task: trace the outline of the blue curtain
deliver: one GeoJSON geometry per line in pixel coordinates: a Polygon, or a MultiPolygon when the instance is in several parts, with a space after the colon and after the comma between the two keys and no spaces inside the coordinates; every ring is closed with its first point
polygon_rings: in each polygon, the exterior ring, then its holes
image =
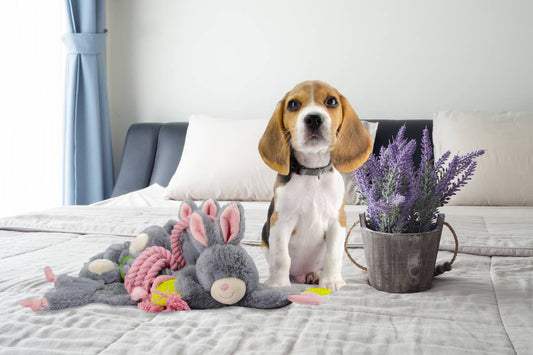
{"type": "Polygon", "coordinates": [[[65,143],[64,148],[64,204],[89,204],[109,197],[113,188],[114,178],[108,103],[105,61],[105,47],[107,32],[105,28],[105,0],[66,0],[68,32],[64,35],[63,40],[67,48],[65,121],[64,126],[65,143]]]}

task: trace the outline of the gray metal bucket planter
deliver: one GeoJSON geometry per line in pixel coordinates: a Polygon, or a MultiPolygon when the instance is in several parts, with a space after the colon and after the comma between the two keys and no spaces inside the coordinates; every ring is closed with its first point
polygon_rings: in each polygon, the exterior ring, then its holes
{"type": "Polygon", "coordinates": [[[348,232],[346,242],[351,231],[356,224],[360,223],[367,268],[360,265],[348,254],[349,258],[359,267],[368,271],[369,284],[378,290],[394,293],[404,293],[424,291],[430,289],[434,276],[450,270],[456,255],[458,245],[455,233],[451,227],[444,220],[444,214],[438,214],[436,228],[430,232],[406,234],[400,233],[385,233],[372,230],[366,227],[365,213],[360,213],[360,219],[348,232]],[[457,244],[452,261],[435,267],[438,250],[444,224],[450,228],[457,244]]]}

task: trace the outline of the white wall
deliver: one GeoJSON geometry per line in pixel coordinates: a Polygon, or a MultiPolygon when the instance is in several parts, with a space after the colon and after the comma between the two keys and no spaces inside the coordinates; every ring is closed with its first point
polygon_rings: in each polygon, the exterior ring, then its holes
{"type": "Polygon", "coordinates": [[[140,122],[186,120],[191,113],[205,113],[226,117],[246,118],[269,117],[277,101],[298,82],[309,79],[321,79],[337,87],[349,100],[362,118],[426,118],[439,109],[464,108],[487,110],[533,110],[533,1],[446,0],[373,1],[311,0],[305,1],[251,0],[109,0],[107,4],[108,50],[108,73],[113,139],[116,164],[119,160],[126,129],[131,123],[140,122]]]}
{"type": "Polygon", "coordinates": [[[63,125],[64,81],[66,51],[60,37],[65,33],[66,22],[64,1],[57,1],[28,0],[30,1],[0,1],[0,36],[1,40],[0,67],[0,217],[25,213],[56,207],[62,204],[63,125]]]}

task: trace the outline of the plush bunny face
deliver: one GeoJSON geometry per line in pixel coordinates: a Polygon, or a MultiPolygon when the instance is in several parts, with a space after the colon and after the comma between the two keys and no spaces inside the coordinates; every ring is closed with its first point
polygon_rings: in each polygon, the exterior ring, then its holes
{"type": "Polygon", "coordinates": [[[212,298],[223,304],[229,305],[237,303],[247,294],[257,289],[259,282],[258,271],[252,259],[239,244],[244,234],[244,223],[242,207],[238,204],[233,203],[224,207],[216,221],[212,224],[207,214],[200,212],[193,212],[190,217],[190,230],[194,239],[205,247],[196,263],[196,270],[198,281],[203,289],[211,294],[212,298]]]}
{"type": "Polygon", "coordinates": [[[212,285],[210,292],[212,297],[217,301],[223,304],[232,305],[238,302],[243,298],[246,293],[246,285],[244,281],[238,278],[229,277],[216,280],[212,285]]]}
{"type": "MultiPolygon", "coordinates": [[[[233,292],[237,295],[242,295],[234,303],[239,301],[247,292],[251,292],[255,290],[259,282],[258,272],[254,262],[242,247],[234,245],[215,245],[206,249],[201,255],[197,262],[196,267],[198,280],[204,290],[211,292],[213,298],[220,302],[216,295],[221,294],[229,295],[233,292]],[[241,280],[241,282],[229,282],[221,281],[229,278],[241,280]],[[222,289],[214,287],[215,284],[220,284],[222,289]],[[228,290],[224,290],[224,283],[229,286],[228,290]]],[[[225,304],[231,304],[226,302],[221,302],[225,304]]]]}

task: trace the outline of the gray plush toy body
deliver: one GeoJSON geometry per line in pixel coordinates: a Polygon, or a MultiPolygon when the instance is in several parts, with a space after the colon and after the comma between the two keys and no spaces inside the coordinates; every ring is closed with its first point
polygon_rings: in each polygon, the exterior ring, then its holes
{"type": "MultiPolygon", "coordinates": [[[[123,283],[124,277],[138,256],[146,249],[153,246],[162,247],[170,251],[170,234],[177,221],[169,220],[163,227],[154,225],[146,228],[131,242],[117,243],[110,246],[104,251],[92,257],[83,266],[78,277],[66,275],[55,275],[49,266],[45,268],[45,278],[50,282],[54,282],[54,290],[47,293],[42,299],[21,301],[21,305],[29,307],[33,310],[48,309],[52,310],[73,307],[90,303],[104,303],[114,305],[134,305],[138,302],[132,300],[123,283]]],[[[162,270],[162,274],[169,274],[170,270],[162,270]]]]}
{"type": "Polygon", "coordinates": [[[178,221],[171,219],[163,227],[155,225],[150,226],[145,229],[131,242],[128,241],[123,243],[111,244],[105,251],[94,256],[85,263],[79,274],[79,278],[88,278],[94,280],[103,280],[105,284],[109,284],[119,282],[123,282],[124,278],[132,264],[142,251],[152,246],[159,246],[171,251],[171,242],[170,237],[173,227],[178,221]]]}
{"type": "Polygon", "coordinates": [[[190,265],[176,273],[175,289],[191,309],[206,309],[219,308],[231,305],[266,309],[283,307],[291,303],[287,296],[299,293],[295,288],[272,288],[260,283],[258,271],[255,264],[250,256],[239,244],[243,237],[245,224],[243,206],[238,203],[230,203],[223,208],[214,223],[203,212],[198,211],[191,214],[189,232],[192,238],[204,247],[195,265],[190,265]]]}
{"type": "MultiPolygon", "coordinates": [[[[54,290],[47,293],[42,299],[21,301],[21,304],[34,310],[47,309],[60,309],[92,303],[104,303],[114,305],[132,305],[138,302],[131,299],[131,296],[124,287],[124,278],[135,261],[143,251],[151,247],[161,247],[172,252],[171,235],[178,221],[171,219],[163,227],[155,225],[147,227],[132,241],[113,244],[104,251],[92,257],[84,264],[77,277],[66,275],[55,275],[49,266],[45,268],[45,276],[48,281],[54,283],[54,290]]],[[[216,200],[208,199],[198,207],[193,201],[187,200],[180,205],[180,215],[182,223],[185,219],[187,228],[189,216],[196,211],[203,211],[213,222],[220,210],[220,206],[216,200]]],[[[182,233],[180,240],[181,251],[188,265],[195,263],[200,253],[204,250],[204,246],[196,242],[190,235],[186,227],[182,233]]],[[[169,275],[172,271],[164,267],[160,272],[161,275],[169,275]]]]}

